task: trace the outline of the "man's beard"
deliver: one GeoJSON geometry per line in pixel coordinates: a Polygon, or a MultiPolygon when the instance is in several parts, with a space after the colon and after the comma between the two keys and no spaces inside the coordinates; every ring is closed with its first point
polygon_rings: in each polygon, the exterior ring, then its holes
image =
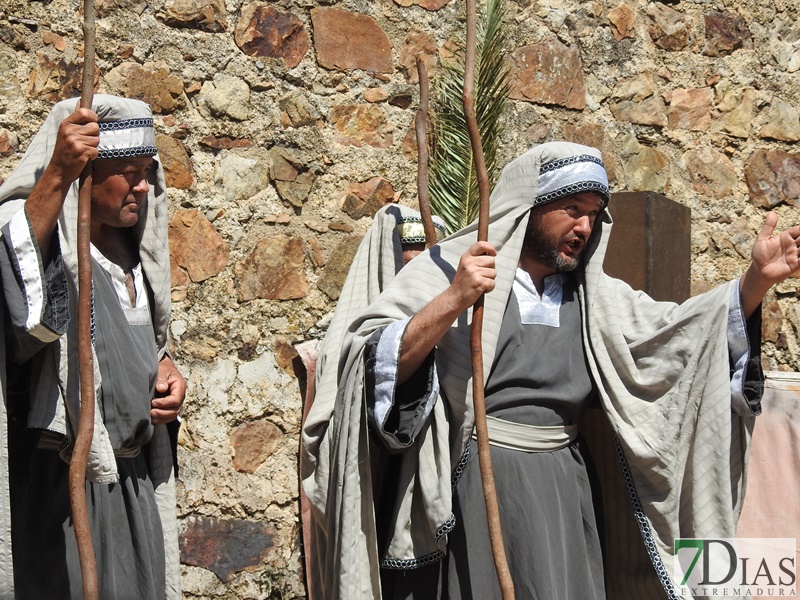
{"type": "Polygon", "coordinates": [[[546,267],[562,272],[574,271],[580,264],[580,256],[574,257],[563,255],[559,249],[561,243],[580,236],[568,236],[560,240],[543,228],[535,210],[531,215],[522,250],[523,254],[537,261],[546,267]]]}

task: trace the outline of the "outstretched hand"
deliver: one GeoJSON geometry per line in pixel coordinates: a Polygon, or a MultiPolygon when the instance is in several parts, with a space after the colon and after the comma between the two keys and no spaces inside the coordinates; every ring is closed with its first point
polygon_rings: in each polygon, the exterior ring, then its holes
{"type": "Polygon", "coordinates": [[[751,256],[753,263],[765,279],[771,281],[771,285],[781,282],[800,269],[800,224],[777,234],[774,233],[778,218],[774,212],[770,212],[767,216],[766,220],[754,243],[751,256]]]}
{"type": "Polygon", "coordinates": [[[778,217],[773,211],[767,215],[764,225],[757,236],[751,254],[751,263],[740,284],[742,299],[742,307],[746,317],[749,317],[758,306],[766,293],[772,286],[783,281],[800,270],[800,225],[775,234],[778,217]]]}
{"type": "Polygon", "coordinates": [[[150,413],[153,424],[164,424],[175,420],[180,414],[183,404],[187,387],[186,381],[170,358],[166,356],[158,363],[158,371],[155,397],[151,402],[151,409],[150,413]]]}

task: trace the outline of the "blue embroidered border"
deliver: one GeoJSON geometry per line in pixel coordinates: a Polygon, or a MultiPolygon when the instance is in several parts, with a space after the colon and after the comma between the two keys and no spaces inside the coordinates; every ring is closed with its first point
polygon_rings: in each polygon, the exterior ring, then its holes
{"type": "Polygon", "coordinates": [[[614,432],[614,442],[620,464],[622,468],[626,487],[634,510],[634,514],[650,559],[669,600],[678,600],[669,574],[658,552],[649,523],[645,515],[634,484],[631,472],[616,434],[614,432]]]}

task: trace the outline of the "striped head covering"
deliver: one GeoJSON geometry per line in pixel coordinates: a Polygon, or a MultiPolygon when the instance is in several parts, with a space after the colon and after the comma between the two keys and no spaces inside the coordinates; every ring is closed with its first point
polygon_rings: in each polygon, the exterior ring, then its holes
{"type": "MultiPolygon", "coordinates": [[[[396,229],[399,240],[402,245],[426,243],[426,238],[422,218],[418,215],[404,215],[399,217],[398,216],[396,229]]],[[[437,242],[441,241],[446,236],[446,230],[444,222],[437,216],[432,216],[437,242]]]]}
{"type": "Polygon", "coordinates": [[[112,115],[106,115],[99,121],[100,135],[100,143],[98,149],[98,159],[113,159],[146,156],[154,156],[158,153],[155,144],[155,134],[152,116],[148,117],[137,117],[117,119],[112,115]]]}
{"type": "Polygon", "coordinates": [[[609,187],[607,174],[602,159],[598,156],[587,153],[555,159],[540,165],[538,186],[534,206],[542,205],[567,195],[585,192],[596,192],[601,196],[604,206],[608,204],[609,198],[609,187]]]}

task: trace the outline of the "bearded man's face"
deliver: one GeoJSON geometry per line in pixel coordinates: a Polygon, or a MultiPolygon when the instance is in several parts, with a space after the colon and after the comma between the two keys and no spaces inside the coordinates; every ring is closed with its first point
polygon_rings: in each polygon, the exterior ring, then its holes
{"type": "Polygon", "coordinates": [[[591,191],[566,196],[533,210],[531,214],[522,251],[528,260],[533,260],[555,272],[572,271],[579,266],[581,257],[586,247],[597,217],[603,211],[603,204],[599,195],[591,191]]]}

